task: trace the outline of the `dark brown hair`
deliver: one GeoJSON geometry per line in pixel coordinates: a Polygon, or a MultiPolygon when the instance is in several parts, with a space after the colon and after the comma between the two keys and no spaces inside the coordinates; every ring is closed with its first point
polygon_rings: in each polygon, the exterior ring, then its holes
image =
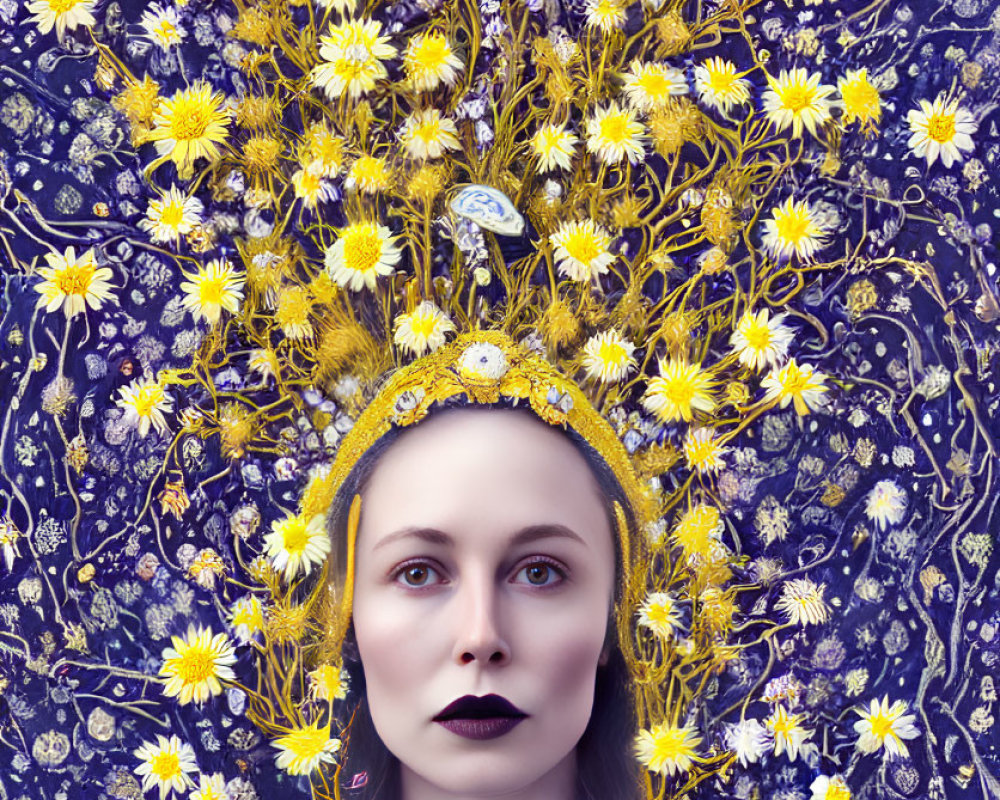
{"type": "MultiPolygon", "coordinates": [[[[576,800],[639,800],[639,766],[631,751],[635,725],[630,675],[618,644],[612,608],[605,642],[609,649],[608,662],[597,669],[594,703],[589,723],[577,746],[578,771],[576,800]]],[[[378,736],[369,711],[364,673],[357,647],[352,622],[347,632],[343,648],[344,666],[349,676],[351,691],[347,703],[351,720],[343,755],[342,787],[350,786],[358,774],[365,773],[367,781],[359,789],[342,789],[344,797],[372,800],[401,800],[400,765],[378,736]]],[[[346,531],[349,508],[354,495],[363,491],[381,457],[407,429],[393,428],[365,453],[338,491],[329,515],[330,532],[333,538],[332,558],[334,578],[342,581],[346,555],[346,531]]],[[[606,500],[608,519],[615,542],[615,603],[621,601],[623,581],[621,549],[613,507],[615,500],[624,508],[630,529],[635,531],[635,519],[622,488],[610,467],[592,446],[571,428],[562,430],[586,459],[606,500]]],[[[431,412],[438,415],[455,407],[490,411],[507,410],[535,415],[525,408],[481,405],[450,405],[431,412]]]]}

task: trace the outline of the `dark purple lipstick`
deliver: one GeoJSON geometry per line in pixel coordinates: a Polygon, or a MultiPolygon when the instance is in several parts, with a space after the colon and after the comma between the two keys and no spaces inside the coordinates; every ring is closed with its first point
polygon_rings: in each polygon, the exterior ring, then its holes
{"type": "Polygon", "coordinates": [[[465,738],[477,740],[486,740],[496,738],[507,733],[528,716],[504,698],[494,693],[483,697],[466,695],[451,703],[434,717],[433,721],[437,722],[450,731],[465,738]]]}

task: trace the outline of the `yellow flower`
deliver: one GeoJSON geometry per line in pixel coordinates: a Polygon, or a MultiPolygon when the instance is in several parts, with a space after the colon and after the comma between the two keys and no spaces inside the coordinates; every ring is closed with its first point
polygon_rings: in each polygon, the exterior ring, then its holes
{"type": "Polygon", "coordinates": [[[27,4],[27,10],[34,15],[28,21],[36,23],[41,34],[47,34],[55,28],[58,38],[62,39],[67,29],[74,30],[81,26],[88,28],[96,24],[96,20],[92,13],[95,4],[93,0],[35,0],[27,4]]]}
{"type": "Polygon", "coordinates": [[[791,623],[805,627],[810,624],[821,625],[830,619],[830,609],[823,598],[826,584],[817,584],[807,578],[800,578],[787,581],[783,584],[781,597],[777,602],[775,608],[785,614],[791,623]]]}
{"type": "Polygon", "coordinates": [[[212,326],[220,320],[223,308],[235,314],[238,310],[243,297],[244,276],[236,272],[228,260],[215,259],[199,269],[195,275],[183,273],[188,280],[179,286],[185,294],[182,307],[191,311],[195,320],[203,318],[212,326]]]}
{"type": "Polygon", "coordinates": [[[185,236],[202,223],[203,203],[196,197],[190,197],[173,185],[171,189],[164,191],[160,199],[150,199],[146,217],[138,222],[138,227],[150,234],[151,241],[162,244],[171,243],[178,244],[181,237],[185,236]]]}
{"type": "Polygon", "coordinates": [[[811,259],[817,250],[825,245],[826,231],[819,225],[817,212],[805,201],[796,201],[789,196],[785,201],[774,209],[772,217],[764,221],[763,245],[777,259],[788,259],[793,255],[806,260],[811,259]]]}
{"type": "Polygon", "coordinates": [[[566,130],[565,125],[545,124],[534,134],[531,141],[534,152],[539,159],[539,171],[550,171],[554,169],[571,170],[571,160],[575,153],[575,148],[579,141],[578,137],[571,131],[566,130]]]}
{"type": "Polygon", "coordinates": [[[37,272],[44,280],[33,288],[40,294],[36,307],[43,308],[48,312],[54,312],[61,307],[67,319],[84,312],[88,306],[92,309],[100,309],[103,301],[113,299],[112,286],[108,281],[113,272],[108,268],[96,266],[94,248],[88,249],[77,258],[74,247],[68,246],[62,255],[56,251],[44,254],[49,267],[40,267],[37,272]]]}
{"type": "Polygon", "coordinates": [[[782,369],[772,369],[771,373],[763,379],[762,386],[766,391],[764,402],[779,401],[780,407],[785,409],[792,401],[798,415],[804,416],[821,405],[825,399],[822,395],[828,390],[824,383],[826,377],[822,372],[816,371],[808,364],[798,365],[793,357],[782,369]]]}
{"type": "Polygon", "coordinates": [[[624,91],[631,107],[642,112],[649,112],[664,107],[672,96],[687,94],[689,90],[686,76],[680,69],[660,63],[642,63],[634,60],[631,65],[631,71],[624,73],[624,91]]]}
{"type": "Polygon", "coordinates": [[[583,366],[589,378],[605,383],[613,383],[623,380],[638,364],[633,355],[636,346],[623,337],[615,330],[609,330],[591,337],[583,347],[583,366]]]}
{"type": "Polygon", "coordinates": [[[908,749],[903,740],[916,738],[921,734],[914,724],[915,715],[904,713],[909,709],[905,701],[896,701],[890,707],[887,695],[880,701],[872,699],[869,710],[855,709],[862,718],[854,723],[854,731],[860,735],[855,747],[863,753],[873,753],[884,747],[890,757],[908,757],[908,749]]]}
{"type": "Polygon", "coordinates": [[[652,631],[663,639],[671,639],[681,627],[683,617],[681,608],[674,596],[660,591],[648,594],[638,613],[638,624],[652,631]]]}
{"type": "Polygon", "coordinates": [[[418,358],[425,353],[435,351],[445,343],[446,334],[455,330],[455,325],[445,312],[432,302],[426,300],[421,302],[413,312],[397,316],[394,323],[394,343],[418,358]]]}
{"type": "Polygon", "coordinates": [[[841,104],[844,112],[843,117],[843,124],[847,125],[856,120],[860,123],[863,128],[869,127],[873,129],[880,120],[881,112],[880,96],[878,91],[869,80],[866,68],[855,70],[848,70],[843,77],[839,78],[837,88],[841,95],[841,104]]]}
{"type": "Polygon", "coordinates": [[[728,448],[724,447],[714,435],[710,428],[700,428],[698,429],[689,429],[683,443],[683,449],[687,462],[688,467],[702,473],[718,472],[723,469],[725,465],[722,458],[728,448]]]}
{"type": "Polygon", "coordinates": [[[325,252],[325,265],[331,276],[340,286],[356,291],[366,288],[374,291],[378,277],[393,274],[395,265],[400,261],[402,253],[391,239],[391,231],[385,226],[372,222],[354,224],[344,230],[336,242],[325,252]]]}
{"type": "Polygon", "coordinates": [[[415,36],[410,39],[404,54],[403,65],[407,79],[412,87],[418,92],[432,90],[442,83],[450,87],[455,84],[462,63],[454,54],[450,44],[444,34],[436,31],[415,36]]]}
{"type": "Polygon", "coordinates": [[[179,17],[176,9],[171,6],[163,7],[156,3],[151,3],[140,19],[140,25],[146,30],[146,36],[163,50],[167,50],[173,46],[180,45],[186,36],[186,32],[179,25],[179,17]]]}
{"type": "Polygon", "coordinates": [[[226,791],[225,786],[225,777],[220,773],[215,773],[210,776],[203,773],[199,777],[199,784],[197,790],[190,795],[189,800],[226,800],[229,796],[226,791]]]}
{"type": "Polygon", "coordinates": [[[308,673],[310,695],[317,701],[331,701],[335,699],[346,699],[349,688],[349,680],[347,672],[341,666],[332,664],[323,664],[308,673]]]}
{"type": "Polygon", "coordinates": [[[769,320],[769,311],[765,308],[755,313],[748,311],[744,313],[730,339],[730,343],[734,352],[738,354],[739,362],[749,368],[759,371],[768,365],[775,367],[787,357],[789,346],[794,338],[794,332],[783,324],[786,314],[780,314],[769,320]]]}
{"type": "Polygon", "coordinates": [[[330,187],[325,183],[322,166],[318,163],[298,170],[292,175],[291,180],[296,198],[302,200],[307,208],[315,208],[318,203],[331,199],[330,187]]]}
{"type": "Polygon", "coordinates": [[[715,542],[718,542],[724,525],[718,508],[705,504],[697,504],[683,514],[672,532],[672,540],[681,547],[687,557],[709,558],[715,542]]]}
{"type": "Polygon", "coordinates": [[[971,152],[974,147],[972,136],[978,129],[978,124],[971,113],[958,105],[957,98],[947,102],[942,93],[931,103],[923,99],[920,100],[920,108],[908,111],[907,119],[911,132],[907,147],[919,158],[925,158],[929,168],[940,156],[943,167],[950,168],[954,162],[963,160],[963,152],[971,152]]]}
{"type": "Polygon", "coordinates": [[[181,706],[193,702],[200,705],[212,697],[222,693],[222,680],[235,680],[235,675],[231,667],[236,661],[234,649],[225,632],[213,635],[210,628],[195,627],[191,625],[185,637],[172,636],[173,647],[163,649],[164,663],[159,672],[160,676],[165,679],[164,694],[169,697],[177,697],[181,706]]]}
{"type": "Polygon", "coordinates": [[[167,396],[164,389],[159,382],[147,378],[142,380],[137,378],[128,385],[119,389],[120,396],[116,401],[116,405],[125,411],[123,419],[126,423],[137,428],[140,435],[144,437],[148,434],[151,424],[160,434],[166,434],[169,430],[163,413],[172,411],[172,399],[167,396]]]}
{"type": "Polygon", "coordinates": [[[383,61],[394,57],[398,52],[389,42],[389,36],[381,36],[382,24],[376,20],[350,20],[331,28],[331,33],[320,38],[319,56],[323,60],[311,73],[312,84],[325,91],[329,100],[334,100],[346,94],[353,100],[373,90],[377,81],[387,78],[388,73],[383,61]]]}
{"type": "Polygon", "coordinates": [[[590,219],[582,221],[563,222],[555,233],[551,234],[549,238],[555,249],[554,254],[560,273],[573,281],[588,281],[608,272],[608,267],[616,257],[610,252],[611,236],[590,219]]]}
{"type": "Polygon", "coordinates": [[[228,112],[224,107],[224,97],[205,81],[198,81],[188,88],[180,90],[171,97],[162,99],[153,116],[153,128],[148,137],[154,143],[159,156],[171,160],[176,164],[179,177],[184,180],[192,176],[194,163],[200,157],[214,163],[221,155],[218,145],[227,139],[228,112]]]}
{"type": "Polygon", "coordinates": [[[606,34],[610,34],[623,26],[626,18],[625,4],[619,0],[586,0],[585,19],[587,27],[599,30],[606,34]]]}
{"type": "Polygon", "coordinates": [[[293,340],[298,340],[312,337],[314,332],[310,317],[312,306],[312,299],[308,291],[298,286],[289,286],[282,289],[279,293],[277,306],[274,316],[275,320],[281,327],[286,337],[293,340]]]}
{"type": "Polygon", "coordinates": [[[659,362],[660,375],[652,378],[648,383],[646,392],[642,399],[643,406],[661,422],[682,421],[691,422],[696,411],[711,413],[716,405],[711,393],[712,381],[709,373],[701,369],[701,364],[688,364],[685,359],[670,358],[659,362]]]}
{"type": "Polygon", "coordinates": [[[410,157],[419,160],[440,158],[447,150],[457,150],[460,146],[457,137],[457,128],[452,120],[441,115],[440,111],[434,108],[413,111],[406,119],[399,133],[399,139],[410,157]]]}
{"type": "Polygon", "coordinates": [[[363,194],[373,194],[386,191],[389,186],[389,171],[385,158],[366,155],[357,159],[349,171],[345,184],[345,188],[350,189],[355,188],[363,194]]]}
{"type": "Polygon", "coordinates": [[[326,528],[326,518],[322,515],[316,515],[308,520],[302,515],[294,515],[272,523],[272,532],[264,537],[266,552],[275,570],[284,571],[284,579],[289,582],[299,574],[308,575],[314,566],[322,562],[330,551],[330,538],[326,528]]]}
{"type": "Polygon", "coordinates": [[[821,775],[814,779],[810,787],[812,794],[810,800],[851,800],[852,796],[848,787],[844,779],[839,775],[829,776],[821,775]]]}
{"type": "Polygon", "coordinates": [[[700,101],[706,105],[726,114],[732,106],[747,104],[750,100],[750,87],[748,81],[737,76],[737,68],[733,62],[714,56],[694,68],[695,85],[700,101]]]}
{"type": "Polygon", "coordinates": [[[829,95],[834,91],[834,87],[820,83],[821,75],[817,72],[808,74],[805,68],[796,68],[790,71],[782,69],[777,79],[767,75],[768,88],[763,97],[763,105],[768,118],[779,132],[791,126],[793,137],[802,137],[803,125],[814,137],[817,132],[816,127],[830,118],[830,106],[829,95]]]}
{"type": "Polygon", "coordinates": [[[237,642],[244,644],[248,643],[256,633],[263,630],[264,626],[263,607],[257,596],[249,595],[234,602],[230,610],[228,618],[229,623],[232,627],[237,642]]]}
{"type": "Polygon", "coordinates": [[[146,741],[132,753],[141,762],[135,770],[136,774],[142,777],[142,791],[147,792],[155,787],[159,789],[160,800],[165,800],[172,792],[183,793],[194,784],[190,774],[198,771],[194,750],[190,744],[182,741],[173,733],[169,739],[158,734],[156,743],[146,741]]]}
{"type": "Polygon", "coordinates": [[[634,111],[630,109],[622,109],[615,101],[606,108],[601,108],[587,121],[587,150],[597,155],[600,160],[609,165],[617,164],[627,157],[631,164],[637,164],[644,156],[644,145],[646,140],[643,125],[635,119],[634,111]]]}
{"type": "Polygon", "coordinates": [[[276,765],[291,775],[307,775],[314,771],[321,763],[330,763],[335,760],[334,755],[341,748],[341,740],[331,737],[329,725],[321,728],[317,722],[303,727],[291,730],[288,734],[277,739],[273,744],[279,751],[276,760],[276,765]]]}
{"type": "Polygon", "coordinates": [[[304,153],[301,159],[302,163],[308,163],[311,168],[319,172],[324,178],[332,178],[338,175],[343,165],[343,152],[344,144],[343,139],[331,131],[325,122],[315,124],[309,127],[304,139],[304,153]]]}
{"type": "Polygon", "coordinates": [[[638,759],[648,770],[668,777],[688,771],[696,758],[695,747],[702,741],[692,727],[686,726],[681,727],[663,723],[654,726],[649,730],[641,730],[636,739],[634,747],[638,759]]]}
{"type": "Polygon", "coordinates": [[[811,747],[805,743],[814,735],[815,731],[806,728],[801,724],[805,718],[803,714],[789,714],[783,705],[777,705],[771,716],[766,719],[765,723],[772,734],[774,746],[774,755],[778,756],[787,751],[789,760],[794,762],[799,754],[805,756],[806,751],[811,747]]]}

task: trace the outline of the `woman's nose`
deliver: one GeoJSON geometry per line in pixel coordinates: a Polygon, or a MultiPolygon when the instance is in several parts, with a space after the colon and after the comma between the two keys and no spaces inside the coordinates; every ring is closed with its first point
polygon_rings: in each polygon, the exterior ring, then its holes
{"type": "Polygon", "coordinates": [[[453,600],[457,604],[458,627],[453,656],[459,664],[474,663],[500,665],[508,663],[511,657],[510,647],[505,637],[500,612],[499,596],[491,581],[469,578],[453,600]]]}

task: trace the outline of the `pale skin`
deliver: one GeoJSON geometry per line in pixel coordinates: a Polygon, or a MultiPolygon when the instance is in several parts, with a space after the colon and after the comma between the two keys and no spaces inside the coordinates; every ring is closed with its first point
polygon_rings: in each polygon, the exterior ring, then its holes
{"type": "Polygon", "coordinates": [[[575,800],[576,746],[590,721],[597,667],[607,659],[605,640],[614,587],[614,540],[602,492],[585,458],[562,433],[527,413],[462,409],[426,419],[398,439],[383,455],[363,490],[357,542],[353,618],[373,723],[384,744],[401,762],[403,800],[575,800]],[[431,719],[461,696],[499,694],[530,716],[506,734],[486,741],[462,738],[431,719]]]}

